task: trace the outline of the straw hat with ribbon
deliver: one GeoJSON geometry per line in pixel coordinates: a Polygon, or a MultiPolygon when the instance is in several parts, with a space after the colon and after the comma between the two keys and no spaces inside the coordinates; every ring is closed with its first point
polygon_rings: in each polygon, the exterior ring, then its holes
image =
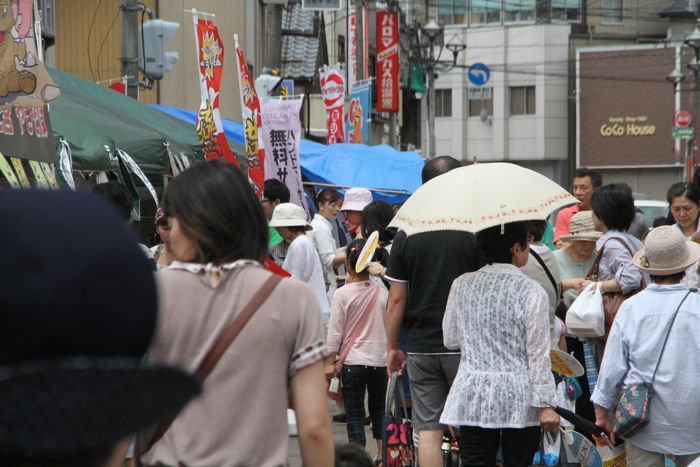
{"type": "Polygon", "coordinates": [[[646,238],[645,247],[634,255],[633,262],[640,269],[652,275],[670,275],[684,271],[700,260],[700,244],[691,241],[687,241],[679,230],[671,226],[659,226],[651,231],[646,238]]]}
{"type": "Polygon", "coordinates": [[[560,240],[564,242],[583,241],[597,241],[602,236],[602,232],[596,231],[594,225],[592,217],[592,211],[582,211],[572,215],[570,222],[570,234],[560,235],[560,240]]]}

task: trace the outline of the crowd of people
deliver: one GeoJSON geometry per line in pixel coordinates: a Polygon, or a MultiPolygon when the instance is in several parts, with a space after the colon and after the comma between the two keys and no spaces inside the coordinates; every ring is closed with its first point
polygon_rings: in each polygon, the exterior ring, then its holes
{"type": "MultiPolygon", "coordinates": [[[[694,182],[676,183],[668,189],[669,215],[647,227],[626,183],[604,184],[600,173],[584,168],[576,170],[572,190],[579,203],[555,214],[557,219],[508,223],[475,233],[447,230],[408,235],[388,227],[396,211],[360,186],[341,193],[330,187],[310,194],[315,214],[291,202],[288,188],[278,180],[267,180],[258,198],[240,171],[222,160],[196,163],[169,182],[154,220],[159,242],[149,249],[130,233],[132,197],[118,181],[94,186],[93,193],[10,191],[0,194],[0,254],[4,258],[2,310],[9,318],[3,327],[0,397],[12,404],[0,404],[0,465],[115,466],[127,461],[146,466],[287,465],[289,440],[287,410],[294,409],[304,466],[381,465],[387,377],[398,372],[410,395],[410,414],[420,467],[443,466],[443,436],[455,436],[462,466],[530,466],[544,431],[557,433],[565,423],[552,408],[569,403],[561,382],[551,371],[550,348],[569,352],[586,365],[574,411],[605,429],[614,443],[614,408],[621,393],[637,383],[653,384],[649,424],[625,439],[629,466],[662,466],[668,455],[681,467],[700,457],[700,398],[695,396],[700,374],[695,358],[700,349],[699,244],[693,242],[700,228],[700,186],[694,182]],[[620,305],[609,310],[605,337],[581,338],[566,331],[566,308],[591,284],[620,305]],[[337,398],[336,422],[345,422],[350,445],[334,447],[328,401],[329,394],[337,398]],[[376,232],[378,240],[368,262],[362,255],[376,232]]],[[[443,156],[428,160],[421,173],[424,184],[462,165],[452,157],[443,156]]]]}

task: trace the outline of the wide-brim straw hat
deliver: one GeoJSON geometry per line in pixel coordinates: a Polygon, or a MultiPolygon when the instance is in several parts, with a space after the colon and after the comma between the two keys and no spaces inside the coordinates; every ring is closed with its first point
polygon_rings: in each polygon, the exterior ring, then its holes
{"type": "Polygon", "coordinates": [[[590,241],[595,242],[602,236],[602,232],[596,231],[594,225],[592,217],[592,211],[580,211],[572,216],[570,222],[570,232],[571,233],[559,236],[560,240],[564,242],[585,241],[590,241]]]}
{"type": "Polygon", "coordinates": [[[367,188],[351,188],[346,191],[342,206],[340,211],[363,211],[364,208],[374,200],[371,193],[367,188]]]}
{"type": "Polygon", "coordinates": [[[0,272],[0,423],[0,457],[41,461],[68,459],[90,452],[113,448],[118,442],[173,416],[202,389],[199,379],[177,367],[145,363],[143,357],[148,349],[155,331],[158,307],[156,286],[151,266],[132,233],[110,205],[93,194],[68,191],[4,190],[0,192],[0,256],[4,259],[0,272]]]}
{"type": "Polygon", "coordinates": [[[676,228],[672,226],[660,226],[650,231],[645,240],[645,247],[634,255],[633,262],[638,268],[650,274],[659,276],[675,274],[684,271],[700,260],[700,244],[686,240],[682,233],[676,228]]]}
{"type": "Polygon", "coordinates": [[[306,211],[299,206],[293,203],[280,203],[274,209],[273,214],[269,224],[270,227],[305,227],[305,231],[312,230],[313,227],[308,223],[306,211]]]}

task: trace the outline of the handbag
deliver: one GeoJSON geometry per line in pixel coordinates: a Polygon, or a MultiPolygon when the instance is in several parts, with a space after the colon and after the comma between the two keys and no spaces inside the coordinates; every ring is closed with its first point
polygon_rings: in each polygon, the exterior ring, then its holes
{"type": "MultiPolygon", "coordinates": [[[[603,294],[603,307],[605,319],[605,334],[608,333],[621,304],[627,299],[646,288],[646,281],[642,273],[641,286],[627,294],[620,292],[610,292],[603,294]]],[[[618,237],[610,237],[603,245],[596,258],[587,275],[587,279],[596,281],[599,280],[599,263],[602,258],[605,246],[607,242],[614,239],[623,244],[630,254],[630,257],[634,255],[631,249],[623,239],[618,237]]]]}
{"type": "Polygon", "coordinates": [[[566,326],[569,333],[579,337],[600,337],[605,335],[605,317],[602,294],[596,283],[592,282],[579,294],[569,308],[566,317],[566,326]]]}
{"type": "Polygon", "coordinates": [[[416,462],[415,450],[413,442],[413,432],[411,422],[408,417],[407,405],[403,385],[397,372],[393,372],[389,378],[385,403],[385,412],[382,425],[382,466],[400,467],[415,466],[416,462]]]}
{"type": "Polygon", "coordinates": [[[342,382],[341,373],[343,365],[349,354],[360,332],[365,328],[371,312],[374,308],[380,293],[380,288],[375,285],[375,291],[367,306],[363,311],[361,316],[348,340],[345,343],[341,356],[335,363],[335,375],[330,379],[328,390],[328,396],[332,399],[338,401],[343,401],[342,382]]]}
{"type": "MultiPolygon", "coordinates": [[[[198,367],[196,373],[203,381],[210,375],[223,355],[255,313],[272,293],[283,277],[276,274],[271,274],[268,278],[250,300],[243,309],[233,321],[224,331],[207,353],[198,367]]],[[[140,460],[140,456],[146,452],[163,437],[179,414],[174,414],[176,415],[158,425],[148,440],[145,451],[141,452],[140,445],[140,436],[136,436],[135,457],[137,465],[141,465],[140,460]]]]}
{"type": "Polygon", "coordinates": [[[643,381],[631,385],[624,391],[616,408],[613,432],[621,438],[627,438],[633,435],[643,427],[649,423],[650,411],[650,402],[653,397],[653,385],[658,368],[664,353],[670,332],[680,308],[690,294],[697,289],[690,289],[683,298],[674,313],[670,323],[666,331],[661,351],[652,376],[651,382],[647,383],[643,381]]]}
{"type": "Polygon", "coordinates": [[[566,316],[568,309],[566,304],[563,299],[563,288],[555,280],[549,269],[544,262],[540,256],[534,250],[530,249],[530,253],[538,262],[546,274],[552,284],[552,285],[559,300],[555,310],[555,315],[563,321],[565,321],[566,316]]]}

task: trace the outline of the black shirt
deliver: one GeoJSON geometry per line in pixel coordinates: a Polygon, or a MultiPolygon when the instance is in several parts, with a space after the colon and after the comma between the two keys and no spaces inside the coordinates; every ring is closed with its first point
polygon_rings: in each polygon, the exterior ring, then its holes
{"type": "Polygon", "coordinates": [[[465,273],[477,270],[481,265],[475,236],[470,233],[458,231],[438,231],[415,234],[407,237],[404,231],[400,231],[396,236],[393,243],[387,271],[385,275],[387,279],[408,283],[408,293],[404,325],[408,330],[408,352],[419,353],[434,353],[455,352],[443,346],[442,320],[453,280],[465,273]]]}

